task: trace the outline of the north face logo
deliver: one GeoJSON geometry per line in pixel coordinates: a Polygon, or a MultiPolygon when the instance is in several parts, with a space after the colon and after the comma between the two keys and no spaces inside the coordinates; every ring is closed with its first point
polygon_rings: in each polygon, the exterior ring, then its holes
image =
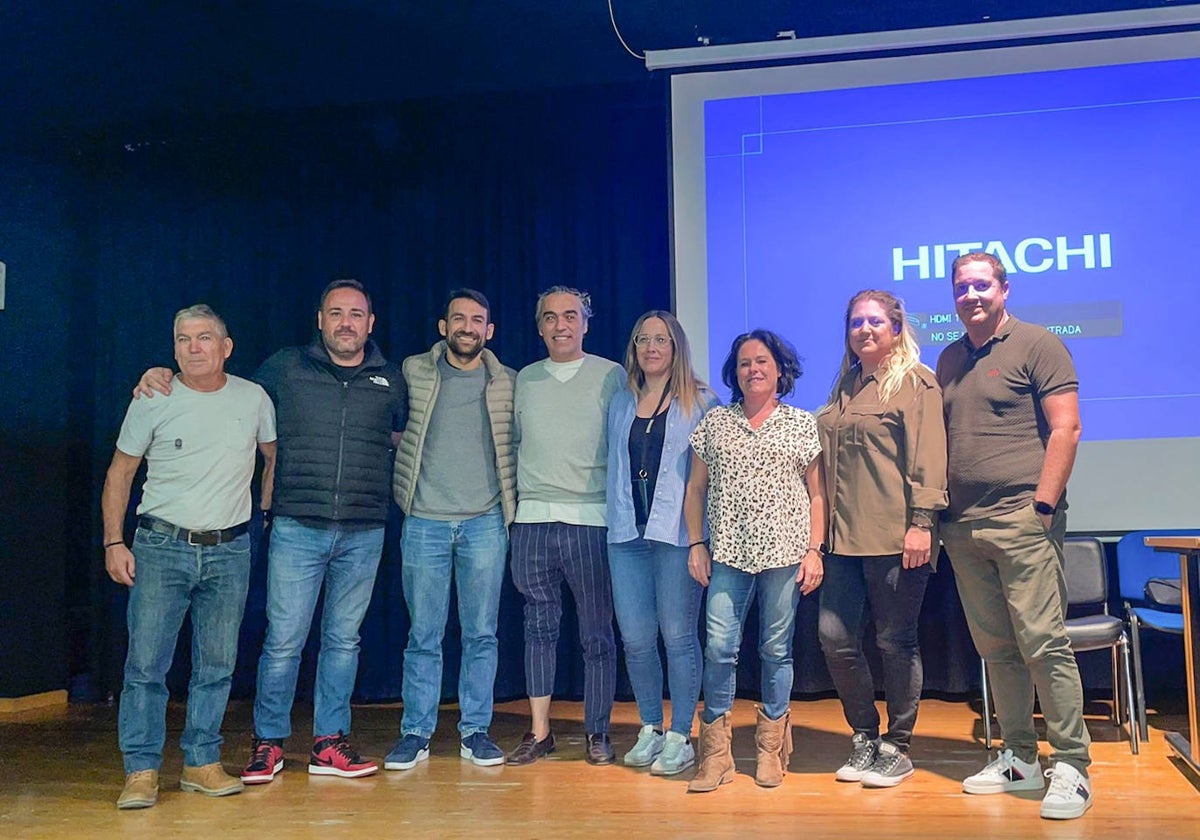
{"type": "Polygon", "coordinates": [[[371,382],[382,387],[389,387],[390,385],[389,380],[385,377],[377,375],[373,375],[369,377],[371,382]]]}

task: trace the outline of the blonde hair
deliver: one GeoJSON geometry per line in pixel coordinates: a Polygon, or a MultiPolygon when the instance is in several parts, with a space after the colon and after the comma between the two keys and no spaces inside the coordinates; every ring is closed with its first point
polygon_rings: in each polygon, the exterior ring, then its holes
{"type": "Polygon", "coordinates": [[[845,352],[829,398],[829,404],[836,402],[842,381],[854,368],[861,365],[861,361],[851,348],[849,338],[851,314],[857,304],[869,300],[876,302],[883,308],[892,327],[895,338],[889,355],[881,361],[876,375],[881,402],[886,402],[897,394],[907,379],[915,384],[917,380],[915,370],[920,364],[919,346],[915,332],[907,320],[903,301],[886,291],[869,289],[858,292],[850,300],[846,308],[844,336],[845,352]]]}
{"type": "Polygon", "coordinates": [[[671,337],[673,350],[669,380],[670,398],[677,401],[681,409],[691,415],[695,409],[703,413],[704,407],[701,401],[701,392],[707,390],[707,384],[696,377],[691,360],[690,349],[686,335],[679,321],[669,312],[661,310],[650,310],[639,317],[631,332],[625,355],[625,365],[628,387],[639,396],[644,395],[646,384],[645,376],[638,362],[635,341],[646,321],[654,317],[664,322],[671,337]]]}

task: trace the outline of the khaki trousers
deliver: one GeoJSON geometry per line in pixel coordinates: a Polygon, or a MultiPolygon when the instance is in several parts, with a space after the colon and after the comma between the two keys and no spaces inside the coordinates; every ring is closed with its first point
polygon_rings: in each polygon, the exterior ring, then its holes
{"type": "Polygon", "coordinates": [[[1063,512],[1057,513],[1048,532],[1030,502],[1014,511],[989,518],[942,524],[941,537],[953,564],[956,583],[975,646],[987,664],[997,716],[1005,744],[1022,761],[1037,760],[1037,738],[1033,723],[1035,688],[1046,725],[1052,760],[1068,763],[1087,775],[1090,739],[1083,718],[1083,697],[1078,667],[1064,627],[1067,597],[1062,546],[1067,518],[1063,512]]]}

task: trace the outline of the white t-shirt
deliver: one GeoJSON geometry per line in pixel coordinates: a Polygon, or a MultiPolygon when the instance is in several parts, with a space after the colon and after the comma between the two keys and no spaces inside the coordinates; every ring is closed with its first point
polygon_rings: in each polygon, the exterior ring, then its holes
{"type": "Polygon", "coordinates": [[[147,476],[137,514],[151,515],[189,530],[215,530],[228,528],[249,521],[251,510],[250,484],[255,464],[257,442],[272,443],[276,438],[274,405],[258,384],[232,375],[218,392],[197,392],[175,379],[170,394],[132,400],[117,439],[117,449],[131,456],[147,458],[147,476]]]}

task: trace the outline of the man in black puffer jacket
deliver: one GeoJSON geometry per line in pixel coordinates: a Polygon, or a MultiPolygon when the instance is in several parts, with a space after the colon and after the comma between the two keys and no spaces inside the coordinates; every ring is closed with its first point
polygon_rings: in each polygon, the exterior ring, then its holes
{"type": "Polygon", "coordinates": [[[357,673],[360,626],[368,607],[381,554],[390,498],[394,435],[404,428],[408,394],[399,367],[388,363],[369,336],[374,322],[370,298],[357,280],[332,282],[322,295],[318,317],[321,339],[306,347],[285,348],[267,359],[254,376],[276,404],[279,444],[268,566],[267,633],[258,669],[253,749],[241,779],[247,783],[268,783],[283,766],[283,741],[290,733],[290,718],[300,660],[323,582],[325,594],[314,701],[313,744],[308,773],[358,778],[375,772],[378,764],[360,757],[345,740],[350,728],[350,700],[357,673]]]}

